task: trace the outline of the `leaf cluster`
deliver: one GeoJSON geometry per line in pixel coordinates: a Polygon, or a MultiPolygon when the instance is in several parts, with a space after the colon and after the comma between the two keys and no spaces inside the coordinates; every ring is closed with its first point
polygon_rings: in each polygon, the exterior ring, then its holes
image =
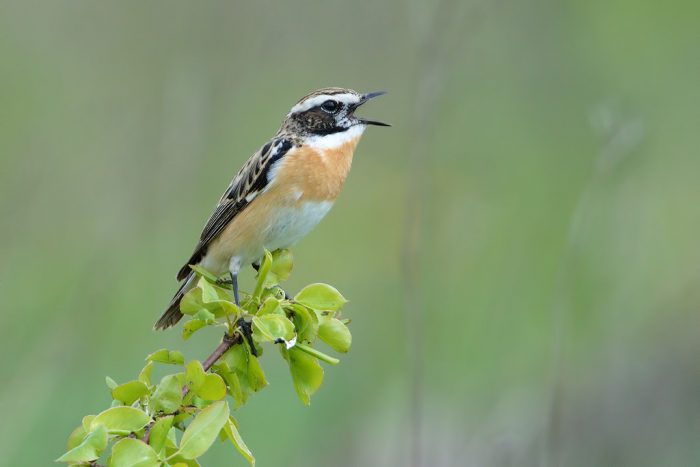
{"type": "Polygon", "coordinates": [[[241,308],[235,305],[230,288],[225,281],[198,267],[192,267],[197,275],[197,285],[186,294],[181,303],[181,310],[189,319],[183,324],[182,337],[187,340],[204,327],[221,327],[224,331],[223,352],[203,362],[195,359],[186,362],[184,355],[176,350],[161,349],[147,356],[145,365],[136,379],[120,384],[107,376],[106,382],[111,392],[112,406],[97,415],[87,415],[68,438],[68,451],[56,460],[75,466],[95,466],[102,460],[110,467],[198,466],[197,459],[207,451],[217,439],[228,440],[254,466],[255,459],[239,433],[238,424],[231,412],[245,404],[250,396],[268,384],[259,361],[265,347],[276,346],[282,358],[287,362],[297,396],[306,406],[322,383],[325,371],[318,361],[336,365],[339,360],[316,349],[314,345],[319,339],[338,352],[347,352],[351,344],[351,334],[347,327],[348,321],[340,318],[340,311],[347,300],[334,288],[326,284],[310,284],[292,298],[278,285],[289,277],[292,267],[291,252],[279,249],[273,253],[265,252],[253,294],[243,294],[241,308]],[[151,378],[155,365],[176,370],[155,381],[151,378]],[[246,327],[253,332],[244,337],[246,327]]]}

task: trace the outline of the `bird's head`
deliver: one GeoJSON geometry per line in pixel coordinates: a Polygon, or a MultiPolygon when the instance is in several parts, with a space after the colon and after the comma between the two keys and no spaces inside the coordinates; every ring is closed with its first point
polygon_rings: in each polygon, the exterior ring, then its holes
{"type": "Polygon", "coordinates": [[[362,94],[350,89],[340,88],[324,88],[306,95],[295,104],[290,111],[283,125],[283,129],[293,131],[307,137],[320,137],[342,133],[352,129],[361,133],[368,125],[389,126],[388,124],[355,116],[355,112],[358,108],[369,100],[384,94],[384,92],[374,92],[362,94]]]}

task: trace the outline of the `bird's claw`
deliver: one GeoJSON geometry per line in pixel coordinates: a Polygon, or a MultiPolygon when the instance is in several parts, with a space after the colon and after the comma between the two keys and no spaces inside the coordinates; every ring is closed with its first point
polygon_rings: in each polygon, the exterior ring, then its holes
{"type": "Polygon", "coordinates": [[[248,321],[242,317],[238,319],[237,324],[243,337],[249,345],[251,352],[253,356],[258,357],[257,351],[252,337],[252,322],[248,321]]]}

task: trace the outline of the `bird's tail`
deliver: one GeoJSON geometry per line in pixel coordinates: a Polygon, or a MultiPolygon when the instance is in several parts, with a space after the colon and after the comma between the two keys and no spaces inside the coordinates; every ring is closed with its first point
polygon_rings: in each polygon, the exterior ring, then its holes
{"type": "Polygon", "coordinates": [[[154,325],[154,330],[163,330],[173,326],[181,319],[183,315],[180,311],[180,302],[184,295],[193,287],[195,280],[195,274],[191,271],[182,283],[180,287],[172,299],[166,310],[154,325]]]}

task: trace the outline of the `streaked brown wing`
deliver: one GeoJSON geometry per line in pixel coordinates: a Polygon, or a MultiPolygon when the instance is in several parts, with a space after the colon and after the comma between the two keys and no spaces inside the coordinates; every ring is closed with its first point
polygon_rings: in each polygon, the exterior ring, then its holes
{"type": "Polygon", "coordinates": [[[269,183],[268,176],[270,169],[295,145],[291,140],[284,138],[275,138],[266,144],[250,158],[238,172],[220,199],[216,208],[210,217],[201,234],[200,239],[189,260],[178,272],[177,279],[182,281],[191,271],[189,265],[199,263],[206,252],[209,245],[239,213],[243,211],[253,200],[269,183]]]}

